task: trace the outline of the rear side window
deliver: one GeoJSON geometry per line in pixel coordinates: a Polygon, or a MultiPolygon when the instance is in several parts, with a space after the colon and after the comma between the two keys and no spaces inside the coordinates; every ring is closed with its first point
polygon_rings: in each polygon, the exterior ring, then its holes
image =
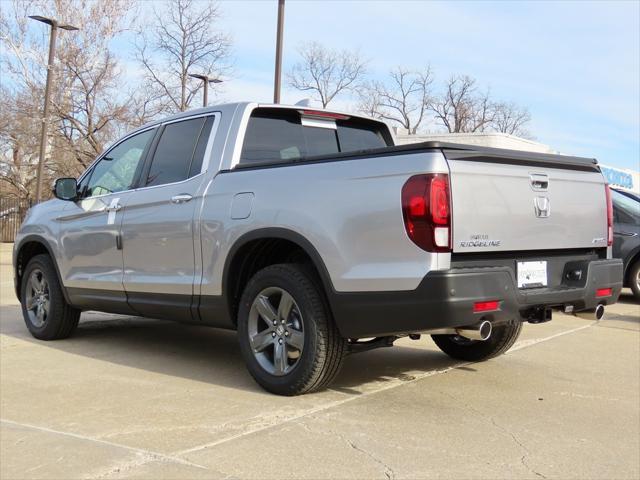
{"type": "Polygon", "coordinates": [[[172,183],[184,180],[200,172],[204,150],[199,144],[199,140],[204,130],[206,119],[202,117],[169,124],[165,126],[157,145],[147,176],[145,186],[151,186],[172,183]],[[199,164],[198,168],[192,169],[192,165],[196,156],[196,149],[200,157],[196,159],[195,163],[199,164]]]}
{"type": "Polygon", "coordinates": [[[310,157],[385,147],[391,144],[391,140],[385,137],[384,127],[377,122],[358,119],[335,120],[335,128],[322,128],[302,125],[300,112],[294,110],[272,109],[256,109],[252,114],[248,124],[240,159],[241,165],[248,165],[301,160],[310,157]]]}
{"type": "Polygon", "coordinates": [[[616,222],[630,224],[640,224],[640,202],[637,201],[629,197],[614,190],[611,190],[614,212],[614,221],[616,222]]]}

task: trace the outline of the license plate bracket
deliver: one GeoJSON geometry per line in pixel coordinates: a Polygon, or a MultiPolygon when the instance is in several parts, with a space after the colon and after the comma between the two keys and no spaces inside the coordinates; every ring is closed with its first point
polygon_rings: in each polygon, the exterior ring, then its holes
{"type": "Polygon", "coordinates": [[[518,289],[538,288],[545,287],[548,285],[547,272],[547,261],[527,261],[523,262],[517,261],[517,273],[518,289]]]}

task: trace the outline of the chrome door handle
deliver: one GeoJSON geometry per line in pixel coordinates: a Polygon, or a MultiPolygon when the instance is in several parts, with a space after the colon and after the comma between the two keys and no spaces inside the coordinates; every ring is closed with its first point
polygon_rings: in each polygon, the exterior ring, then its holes
{"type": "Polygon", "coordinates": [[[178,194],[180,195],[176,195],[171,198],[171,203],[178,204],[189,202],[193,197],[189,194],[178,194]]]}
{"type": "Polygon", "coordinates": [[[117,212],[121,210],[123,205],[117,204],[116,205],[110,206],[106,208],[106,211],[109,212],[117,212]]]}

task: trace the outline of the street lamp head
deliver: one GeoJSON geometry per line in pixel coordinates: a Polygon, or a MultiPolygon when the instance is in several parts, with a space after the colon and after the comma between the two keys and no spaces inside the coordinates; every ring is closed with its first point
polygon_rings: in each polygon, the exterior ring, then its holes
{"type": "Polygon", "coordinates": [[[49,25],[52,27],[57,27],[62,29],[71,31],[75,30],[79,30],[79,28],[69,24],[61,24],[56,20],[51,18],[35,15],[28,17],[38,21],[49,25]]]}
{"type": "Polygon", "coordinates": [[[217,78],[213,78],[203,74],[189,74],[190,77],[194,78],[210,83],[220,83],[224,82],[221,79],[217,78]]]}
{"type": "Polygon", "coordinates": [[[33,15],[28,17],[51,26],[57,26],[57,21],[53,19],[41,16],[35,15],[33,15]]]}

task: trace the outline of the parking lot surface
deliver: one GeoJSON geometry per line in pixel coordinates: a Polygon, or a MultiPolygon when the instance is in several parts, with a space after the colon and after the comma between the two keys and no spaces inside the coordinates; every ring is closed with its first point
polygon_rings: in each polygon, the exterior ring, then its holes
{"type": "Polygon", "coordinates": [[[419,341],[401,339],[394,348],[377,350],[349,357],[339,378],[329,390],[296,398],[277,397],[261,390],[244,369],[234,332],[90,312],[84,313],[76,335],[66,341],[40,342],[28,335],[12,287],[9,244],[0,245],[0,478],[15,478],[257,478],[532,478],[597,478],[636,479],[640,477],[640,309],[626,289],[620,303],[607,309],[606,320],[595,322],[559,314],[550,323],[525,326],[522,337],[507,355],[482,363],[460,363],[447,358],[426,336],[419,341]]]}

